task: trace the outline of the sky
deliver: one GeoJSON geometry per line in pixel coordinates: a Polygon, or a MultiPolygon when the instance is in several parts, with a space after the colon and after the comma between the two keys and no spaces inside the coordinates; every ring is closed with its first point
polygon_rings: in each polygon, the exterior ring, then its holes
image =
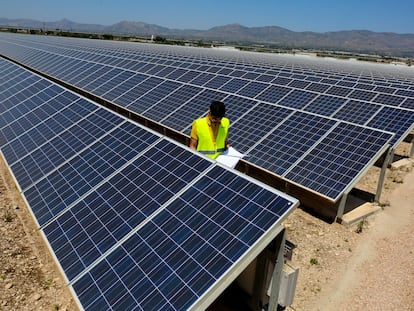
{"type": "Polygon", "coordinates": [[[64,1],[56,0],[2,0],[0,12],[0,17],[11,19],[26,18],[33,19],[44,22],[57,21],[65,18],[75,22],[107,25],[111,25],[123,21],[142,22],[175,29],[189,29],[206,30],[213,27],[236,23],[248,27],[277,26],[294,31],[303,31],[324,32],[344,30],[366,30],[378,32],[414,33],[414,0],[273,0],[116,0],[68,0],[64,1]]]}

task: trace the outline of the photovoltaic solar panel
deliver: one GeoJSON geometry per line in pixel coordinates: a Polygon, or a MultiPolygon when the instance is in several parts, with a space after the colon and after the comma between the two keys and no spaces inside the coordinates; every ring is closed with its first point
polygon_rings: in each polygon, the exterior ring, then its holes
{"type": "Polygon", "coordinates": [[[13,159],[14,163],[10,168],[34,217],[46,239],[81,309],[89,310],[108,309],[163,309],[180,310],[205,308],[206,299],[214,300],[220,294],[214,285],[221,281],[227,286],[276,236],[281,223],[299,201],[224,167],[196,153],[88,101],[53,84],[25,93],[30,98],[38,94],[37,109],[16,109],[20,105],[25,106],[25,101],[8,107],[17,112],[10,114],[1,130],[14,123],[22,123],[18,129],[19,135],[7,137],[0,151],[7,154],[6,160],[13,159]],[[23,123],[23,117],[27,117],[43,106],[41,117],[46,111],[51,113],[37,124],[23,123]],[[24,137],[32,142],[21,149],[25,142],[15,143],[24,137]],[[57,93],[49,99],[51,88],[57,93]],[[60,104],[50,105],[56,99],[60,104]],[[33,179],[26,183],[28,175],[33,179]],[[26,159],[35,159],[29,164],[26,159]]]}
{"type": "Polygon", "coordinates": [[[243,153],[245,153],[257,143],[261,139],[264,137],[276,127],[286,118],[292,113],[292,111],[284,108],[267,104],[262,104],[245,116],[240,118],[238,122],[242,122],[243,126],[236,126],[234,123],[231,129],[231,140],[236,149],[243,153]]]}
{"type": "MultiPolygon", "coordinates": [[[[207,91],[216,92],[218,84],[223,95],[219,97],[226,101],[234,96],[240,96],[236,102],[243,108],[244,102],[258,101],[250,109],[239,111],[239,107],[229,107],[227,114],[231,119],[230,143],[234,145],[233,134],[242,148],[253,151],[251,137],[261,137],[252,129],[245,135],[239,135],[249,121],[248,115],[255,112],[263,103],[283,105],[293,111],[298,110],[311,114],[316,114],[336,119],[344,115],[342,121],[359,122],[364,128],[376,115],[376,111],[362,107],[356,110],[354,117],[352,109],[346,112],[345,103],[361,101],[369,103],[368,107],[382,107],[397,104],[389,101],[395,97],[410,97],[410,86],[412,82],[404,72],[404,79],[397,79],[392,72],[382,72],[375,66],[364,68],[340,62],[324,63],[318,60],[309,60],[254,53],[225,53],[217,50],[197,49],[139,44],[132,45],[116,42],[89,41],[85,40],[77,43],[75,47],[62,40],[52,43],[49,38],[45,41],[41,38],[28,39],[8,38],[3,41],[1,50],[19,60],[22,50],[27,51],[23,61],[30,65],[42,54],[47,54],[38,65],[41,72],[50,73],[41,66],[47,66],[46,60],[59,58],[78,62],[78,66],[83,66],[83,61],[88,61],[94,66],[98,63],[112,69],[129,73],[134,71],[147,77],[141,83],[117,97],[110,93],[124,83],[108,88],[117,79],[108,80],[108,84],[100,86],[108,91],[100,96],[114,97],[113,102],[131,111],[160,122],[163,125],[188,134],[193,120],[206,114],[209,103],[215,98],[208,98],[202,103],[198,94],[181,106],[181,100],[177,98],[179,108],[168,113],[170,103],[174,102],[174,96],[168,97],[184,85],[202,88],[201,96],[207,91]],[[51,45],[60,47],[50,53],[51,45]],[[225,82],[229,77],[234,78],[221,85],[215,82],[225,82]],[[162,106],[162,111],[157,112],[157,105],[162,106]],[[165,90],[161,89],[160,85],[167,86],[165,90]],[[390,94],[391,88],[395,88],[395,92],[390,94]],[[393,98],[384,96],[392,94],[393,98]]],[[[413,126],[400,121],[398,133],[406,133],[413,126]]],[[[56,70],[56,77],[61,78],[76,67],[70,66],[62,73],[56,70]]],[[[395,136],[392,147],[404,138],[395,136]]],[[[386,123],[377,122],[383,126],[379,130],[388,131],[386,123]]],[[[97,83],[96,77],[82,84],[97,83]]],[[[79,84],[84,90],[86,85],[79,84]]],[[[404,102],[409,105],[409,98],[404,102]]],[[[253,146],[260,146],[255,142],[253,146]]],[[[269,153],[276,152],[269,149],[269,153]]],[[[248,161],[254,160],[251,156],[248,161]]],[[[90,72],[85,69],[85,74],[90,72]]]]}
{"type": "Polygon", "coordinates": [[[352,124],[340,123],[300,161],[284,176],[290,180],[305,186],[331,198],[337,198],[345,186],[351,184],[364,166],[371,162],[377,149],[387,144],[386,143],[393,136],[389,133],[379,133],[371,129],[363,129],[352,124]],[[371,142],[372,149],[367,148],[367,141],[371,142]],[[359,161],[355,161],[356,157],[359,161]]]}
{"type": "Polygon", "coordinates": [[[313,115],[311,116],[300,112],[295,112],[288,120],[283,121],[252,150],[249,153],[251,162],[262,167],[266,167],[273,172],[282,175],[304,155],[311,147],[335,125],[336,121],[313,115]]]}
{"type": "Polygon", "coordinates": [[[363,125],[376,114],[378,110],[380,110],[381,106],[365,102],[353,100],[350,100],[342,106],[333,116],[338,119],[363,125]]]}
{"type": "Polygon", "coordinates": [[[322,116],[331,116],[345,104],[346,100],[346,99],[338,97],[331,96],[325,95],[321,95],[314,99],[311,103],[310,103],[304,107],[304,110],[309,112],[318,114],[322,116]]]}
{"type": "Polygon", "coordinates": [[[254,185],[250,185],[244,180],[216,166],[191,186],[180,196],[163,209],[118,247],[80,278],[73,286],[83,306],[88,309],[124,308],[128,309],[139,308],[143,310],[157,309],[162,310],[186,310],[192,307],[196,308],[198,302],[215,283],[220,281],[224,276],[253,245],[257,239],[273,227],[275,222],[290,209],[290,204],[283,203],[280,198],[254,185]],[[223,200],[215,199],[219,191],[223,200]],[[228,194],[239,193],[237,198],[228,194]],[[112,280],[110,285],[106,280],[112,280]]]}

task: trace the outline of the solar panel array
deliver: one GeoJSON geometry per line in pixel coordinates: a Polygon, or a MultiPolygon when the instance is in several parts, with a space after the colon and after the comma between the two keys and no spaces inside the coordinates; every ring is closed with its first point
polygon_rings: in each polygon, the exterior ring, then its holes
{"type": "Polygon", "coordinates": [[[219,295],[216,284],[220,283],[229,284],[276,236],[282,221],[298,204],[297,200],[224,167],[184,147],[8,61],[0,58],[0,147],[22,194],[81,307],[88,310],[196,310],[219,295]]]}
{"type": "Polygon", "coordinates": [[[214,99],[225,101],[231,123],[230,142],[237,149],[250,155],[248,161],[280,176],[287,181],[298,184],[335,201],[353,184],[362,173],[354,168],[366,170],[385,148],[389,142],[394,148],[414,128],[414,78],[406,69],[393,70],[368,64],[366,69],[351,65],[343,67],[334,61],[327,66],[317,61],[304,61],[300,58],[248,53],[143,44],[61,38],[2,35],[0,37],[0,52],[24,64],[75,86],[140,115],[188,135],[194,119],[206,114],[209,102],[214,99]],[[318,175],[318,184],[310,178],[300,177],[295,171],[298,167],[305,167],[309,176],[318,175]],[[341,173],[334,174],[319,163],[328,166],[341,166],[341,173]],[[285,138],[292,135],[289,129],[302,129],[295,137],[295,141],[285,138]],[[309,162],[310,154],[318,158],[309,162]],[[345,146],[343,135],[349,135],[345,146]],[[353,159],[349,161],[343,158],[351,155],[353,159]]]}

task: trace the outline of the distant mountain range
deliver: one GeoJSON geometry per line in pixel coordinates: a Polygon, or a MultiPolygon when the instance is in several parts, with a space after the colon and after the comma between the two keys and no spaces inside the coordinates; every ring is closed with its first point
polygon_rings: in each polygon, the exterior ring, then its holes
{"type": "Polygon", "coordinates": [[[207,30],[186,29],[182,30],[163,27],[157,25],[140,22],[123,21],[109,26],[94,24],[82,24],[65,19],[54,22],[47,22],[25,19],[12,19],[0,18],[0,26],[29,28],[81,32],[101,33],[118,35],[149,36],[153,35],[166,38],[211,41],[217,41],[229,44],[253,44],[284,48],[305,49],[332,50],[395,57],[414,58],[414,34],[402,34],[378,32],[363,30],[340,31],[319,33],[315,32],[296,32],[277,26],[255,27],[251,28],[236,24],[214,27],[207,30]]]}

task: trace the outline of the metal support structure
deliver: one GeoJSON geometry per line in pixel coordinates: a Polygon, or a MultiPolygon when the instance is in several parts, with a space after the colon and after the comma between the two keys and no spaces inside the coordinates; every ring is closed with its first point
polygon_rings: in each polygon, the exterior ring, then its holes
{"type": "Polygon", "coordinates": [[[384,183],[386,170],[389,165],[390,164],[394,154],[394,149],[389,149],[383,163],[379,178],[378,182],[377,189],[374,201],[377,203],[380,201],[380,197],[382,192],[382,188],[384,183]]]}
{"type": "Polygon", "coordinates": [[[337,219],[341,219],[344,213],[345,206],[348,196],[350,189],[346,191],[341,198],[337,211],[337,216],[336,214],[335,222],[339,220],[337,219]]]}
{"type": "Polygon", "coordinates": [[[414,137],[413,135],[413,140],[411,142],[411,150],[409,156],[411,158],[413,158],[414,156],[414,137]]]}
{"type": "Polygon", "coordinates": [[[278,304],[279,296],[280,284],[284,262],[284,247],[286,238],[285,237],[285,229],[277,238],[279,246],[277,257],[275,265],[272,276],[272,279],[270,291],[270,296],[269,300],[268,311],[274,311],[278,310],[278,304]]]}

